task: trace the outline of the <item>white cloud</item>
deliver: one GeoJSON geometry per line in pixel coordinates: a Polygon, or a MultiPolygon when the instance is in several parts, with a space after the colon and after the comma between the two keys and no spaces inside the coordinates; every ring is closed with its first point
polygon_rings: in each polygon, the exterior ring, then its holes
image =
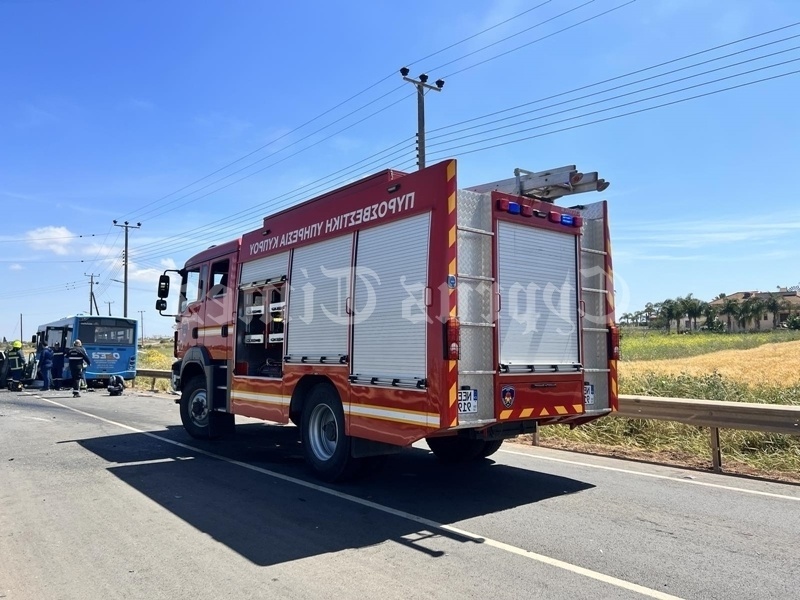
{"type": "Polygon", "coordinates": [[[158,280],[158,277],[167,269],[176,269],[177,267],[174,259],[161,259],[159,262],[162,268],[150,267],[139,267],[132,261],[129,267],[129,281],[134,281],[152,283],[158,280]]]}
{"type": "Polygon", "coordinates": [[[11,264],[9,268],[10,270],[19,271],[24,269],[24,268],[21,264],[17,263],[13,263],[15,264],[11,264]]]}
{"type": "Polygon", "coordinates": [[[58,255],[66,255],[70,253],[71,249],[71,245],[75,238],[75,234],[65,227],[46,226],[28,231],[25,235],[27,245],[35,250],[43,250],[50,251],[58,255]]]}

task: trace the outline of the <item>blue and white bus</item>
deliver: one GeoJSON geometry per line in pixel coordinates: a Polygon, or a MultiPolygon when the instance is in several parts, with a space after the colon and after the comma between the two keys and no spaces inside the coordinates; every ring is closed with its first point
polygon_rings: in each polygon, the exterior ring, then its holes
{"type": "MultiPolygon", "coordinates": [[[[84,371],[88,386],[106,386],[112,375],[119,375],[126,380],[131,380],[136,376],[137,324],[136,319],[85,315],[76,315],[38,326],[36,340],[37,346],[45,340],[52,349],[57,342],[64,348],[70,348],[76,339],[80,339],[91,361],[91,365],[84,371]]],[[[52,373],[53,378],[71,379],[66,360],[63,374],[52,373]]]]}

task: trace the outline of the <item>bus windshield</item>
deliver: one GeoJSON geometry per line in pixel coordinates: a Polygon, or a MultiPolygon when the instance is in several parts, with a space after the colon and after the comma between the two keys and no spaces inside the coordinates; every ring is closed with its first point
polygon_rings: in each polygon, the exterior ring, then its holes
{"type": "Polygon", "coordinates": [[[113,319],[92,319],[90,320],[81,321],[79,329],[79,337],[84,345],[93,344],[134,345],[134,329],[132,324],[128,323],[121,323],[113,319]]]}

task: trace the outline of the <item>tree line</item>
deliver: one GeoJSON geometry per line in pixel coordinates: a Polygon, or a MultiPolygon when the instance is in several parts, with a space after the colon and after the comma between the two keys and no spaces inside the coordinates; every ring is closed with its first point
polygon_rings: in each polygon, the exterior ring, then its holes
{"type": "Polygon", "coordinates": [[[800,329],[800,315],[797,306],[791,304],[778,293],[755,293],[741,300],[720,294],[713,300],[714,304],[695,298],[692,293],[684,297],[669,298],[661,302],[653,303],[648,302],[642,310],[623,313],[619,318],[619,324],[662,329],[670,333],[673,321],[679,334],[684,320],[690,321],[692,330],[698,330],[698,319],[704,319],[701,329],[720,332],[731,331],[735,322],[742,331],[750,329],[760,330],[764,314],[771,313],[773,329],[782,325],[779,320],[781,311],[790,314],[784,325],[791,329],[800,329]]]}

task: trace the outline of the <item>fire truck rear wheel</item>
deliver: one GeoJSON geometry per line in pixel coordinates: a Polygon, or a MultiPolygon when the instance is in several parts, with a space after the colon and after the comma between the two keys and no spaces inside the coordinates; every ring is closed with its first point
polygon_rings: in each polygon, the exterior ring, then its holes
{"type": "Polygon", "coordinates": [[[502,446],[503,440],[494,440],[492,441],[486,441],[484,447],[479,454],[479,456],[485,458],[490,456],[497,452],[500,448],[502,446]]]}
{"type": "Polygon", "coordinates": [[[318,477],[326,481],[337,481],[349,479],[358,474],[361,460],[351,457],[350,438],[345,434],[344,413],[337,391],[329,384],[318,384],[311,391],[303,409],[301,424],[301,430],[303,450],[306,461],[318,477]]]}
{"type": "Polygon", "coordinates": [[[444,462],[450,463],[471,461],[481,456],[486,446],[486,442],[482,440],[456,436],[449,437],[429,438],[426,441],[431,450],[436,457],[444,462]]]}
{"type": "Polygon", "coordinates": [[[183,389],[180,404],[180,414],[183,425],[187,432],[194,438],[205,439],[210,438],[210,405],[207,393],[205,378],[197,376],[191,379],[183,389]]]}

